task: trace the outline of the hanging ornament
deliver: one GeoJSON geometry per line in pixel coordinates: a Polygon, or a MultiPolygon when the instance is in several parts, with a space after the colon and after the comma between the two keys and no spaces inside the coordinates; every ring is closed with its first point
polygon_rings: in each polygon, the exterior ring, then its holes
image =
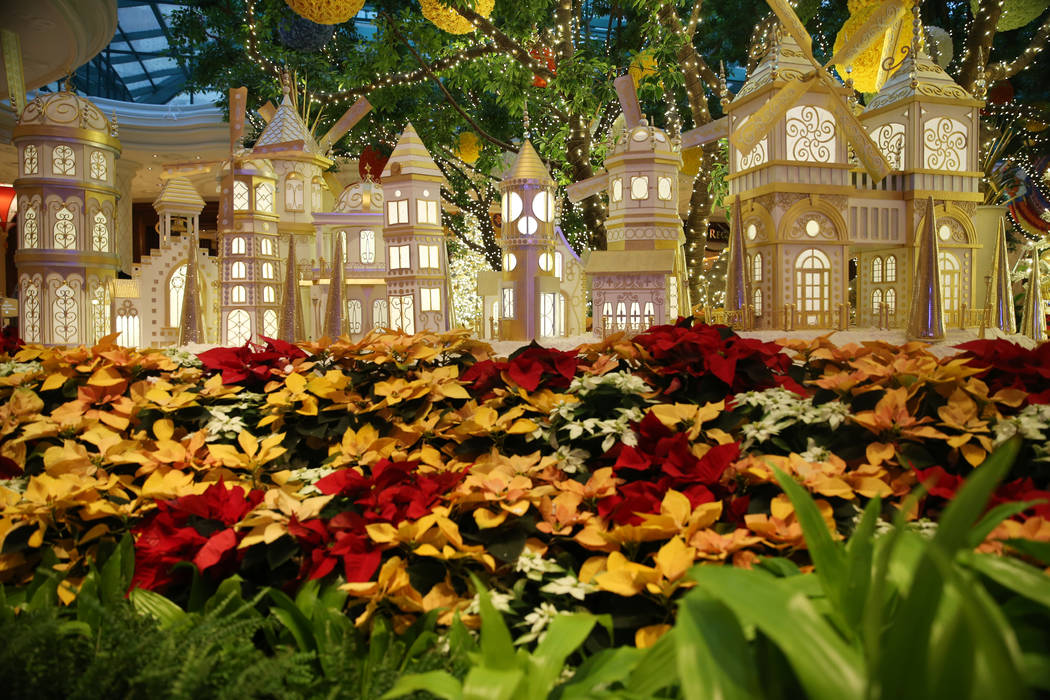
{"type": "Polygon", "coordinates": [[[688,175],[697,175],[699,170],[702,154],[702,147],[696,147],[694,148],[686,149],[681,152],[683,164],[681,170],[682,173],[688,175]]]}
{"type": "Polygon", "coordinates": [[[1014,88],[1008,80],[1003,80],[998,82],[988,91],[987,98],[987,102],[991,104],[1005,104],[1011,101],[1014,97],[1014,88]]]}
{"type": "MultiPolygon", "coordinates": [[[[1002,11],[996,26],[996,32],[1008,31],[1022,27],[1037,19],[1050,4],[1050,0],[1002,0],[1002,11]]],[[[974,15],[978,12],[980,0],[970,0],[971,10],[974,15]]]]}
{"type": "Polygon", "coordinates": [[[289,13],[278,23],[277,30],[278,38],[282,44],[297,51],[312,52],[320,50],[334,36],[335,24],[319,24],[294,13],[289,13]]]}
{"type": "Polygon", "coordinates": [[[951,37],[949,33],[941,27],[933,26],[925,26],[925,32],[926,52],[935,62],[941,69],[946,69],[952,60],[954,55],[954,49],[951,37]]]}
{"type": "Polygon", "coordinates": [[[635,87],[637,89],[642,81],[657,74],[657,61],[652,49],[648,49],[639,53],[634,56],[628,69],[628,72],[631,77],[635,87]]]}
{"type": "Polygon", "coordinates": [[[386,153],[378,147],[370,146],[365,147],[361,152],[358,163],[359,174],[362,179],[369,179],[375,182],[379,182],[381,175],[389,157],[389,153],[386,153]]]}
{"type": "MultiPolygon", "coordinates": [[[[875,93],[881,87],[880,78],[883,82],[889,77],[889,73],[882,69],[886,39],[886,32],[882,37],[874,41],[854,59],[849,75],[856,90],[863,93],[875,93]]],[[[833,53],[837,53],[852,36],[879,7],[879,0],[849,0],[847,4],[850,11],[850,15],[835,38],[833,53]]],[[[912,22],[905,19],[900,22],[896,38],[886,55],[892,58],[894,65],[898,64],[904,55],[903,51],[910,46],[913,34],[912,22]]],[[[843,65],[835,65],[836,71],[845,79],[847,66],[843,65]]],[[[891,26],[887,33],[895,31],[891,26]]]]}
{"type": "MultiPolygon", "coordinates": [[[[440,29],[453,34],[466,34],[475,31],[473,23],[448,6],[436,0],[419,0],[423,16],[440,29]]],[[[495,0],[475,0],[473,9],[478,15],[487,18],[493,9],[495,0]]]]}
{"type": "MultiPolygon", "coordinates": [[[[552,74],[556,74],[556,64],[553,51],[550,47],[537,44],[529,51],[529,55],[534,59],[545,62],[547,68],[552,74]]],[[[548,81],[544,76],[533,75],[532,87],[544,88],[548,86],[548,81]]]]}
{"type": "Polygon", "coordinates": [[[478,159],[480,155],[480,144],[477,135],[472,131],[465,131],[459,135],[454,153],[460,160],[469,165],[474,164],[478,159]]]}
{"type": "Polygon", "coordinates": [[[310,21],[318,24],[327,25],[340,24],[349,20],[357,14],[363,6],[365,0],[285,0],[286,4],[297,14],[310,21]]]}

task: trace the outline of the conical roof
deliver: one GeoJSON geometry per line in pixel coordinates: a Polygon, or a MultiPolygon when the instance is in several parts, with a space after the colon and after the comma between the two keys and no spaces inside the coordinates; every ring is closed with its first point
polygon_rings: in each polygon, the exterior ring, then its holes
{"type": "MultiPolygon", "coordinates": [[[[744,240],[740,196],[736,195],[733,206],[733,223],[730,234],[726,276],[725,309],[732,312],[745,311],[751,302],[750,270],[746,262],[746,246],[744,240]]],[[[748,325],[745,312],[745,319],[738,326],[746,329],[748,325]]]]}
{"type": "Polygon", "coordinates": [[[921,49],[917,54],[906,57],[897,70],[891,76],[865,108],[864,113],[870,113],[910,99],[934,98],[938,100],[955,99],[965,105],[978,106],[983,104],[960,86],[921,49]]]}
{"type": "Polygon", "coordinates": [[[399,175],[424,175],[444,179],[442,172],[436,165],[411,123],[409,123],[402,133],[382,172],[381,179],[384,181],[393,174],[395,165],[399,166],[398,171],[399,175]]]}
{"type": "Polygon", "coordinates": [[[929,197],[925,222],[918,245],[910,318],[907,333],[908,338],[914,340],[935,341],[943,339],[945,335],[945,329],[939,271],[939,252],[938,239],[935,229],[935,210],[933,198],[929,197]]]}
{"type": "Polygon", "coordinates": [[[505,176],[505,180],[536,180],[543,184],[553,184],[553,181],[546,167],[530,142],[526,139],[522,144],[511,168],[505,176]]]}
{"type": "Polygon", "coordinates": [[[166,180],[158,196],[153,203],[154,208],[159,214],[167,211],[194,214],[199,214],[205,206],[205,202],[190,181],[185,176],[176,176],[166,180]]]}
{"type": "Polygon", "coordinates": [[[317,144],[299,115],[292,105],[289,95],[286,93],[282,102],[256,142],[255,147],[267,146],[301,140],[304,144],[304,151],[313,154],[319,154],[320,150],[317,144]]]}

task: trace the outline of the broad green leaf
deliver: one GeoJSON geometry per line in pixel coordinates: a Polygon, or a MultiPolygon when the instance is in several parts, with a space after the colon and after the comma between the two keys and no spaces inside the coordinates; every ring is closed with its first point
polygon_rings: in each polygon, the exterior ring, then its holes
{"type": "Polygon", "coordinates": [[[989,510],[973,528],[968,536],[966,545],[969,549],[978,547],[997,525],[1009,518],[1043,502],[1041,501],[1027,501],[1025,502],[1010,502],[1001,504],[989,510]]]}
{"type": "Polygon", "coordinates": [[[930,697],[943,698],[965,698],[970,696],[970,689],[973,682],[975,646],[971,631],[956,605],[951,607],[951,614],[942,615],[943,625],[935,639],[931,640],[931,651],[926,673],[921,677],[912,680],[916,684],[921,683],[920,689],[930,697]]]}
{"type": "Polygon", "coordinates": [[[433,671],[425,673],[402,676],[387,693],[382,696],[382,700],[396,698],[420,691],[425,691],[445,700],[459,700],[464,697],[461,682],[446,672],[442,671],[433,671]]]}
{"type": "Polygon", "coordinates": [[[186,619],[187,614],[176,604],[162,595],[155,592],[135,587],[129,594],[129,598],[136,610],[141,614],[148,615],[156,619],[162,629],[168,628],[181,621],[186,619]]]}
{"type": "Polygon", "coordinates": [[[384,659],[390,647],[391,633],[389,624],[385,618],[376,616],[373,620],[369,639],[367,659],[361,674],[361,686],[360,693],[361,697],[369,697],[371,693],[372,683],[375,672],[384,665],[384,659]]]}
{"type": "Polygon", "coordinates": [[[991,555],[967,552],[960,556],[960,561],[965,565],[1012,591],[1050,609],[1050,578],[1040,570],[1017,560],[991,555]]]}
{"type": "Polygon", "coordinates": [[[592,697],[597,687],[606,688],[624,680],[632,674],[647,652],[628,645],[614,648],[605,649],[587,658],[576,671],[570,683],[565,686],[562,695],[562,700],[579,700],[592,697]]]}
{"type": "Polygon", "coordinates": [[[847,645],[831,626],[818,614],[810,600],[803,595],[786,591],[776,580],[763,573],[724,567],[695,567],[690,574],[701,588],[727,605],[743,623],[754,624],[776,644],[788,659],[805,690],[813,700],[845,700],[864,697],[864,667],[857,650],[847,645]]]}
{"type": "Polygon", "coordinates": [[[134,570],[134,549],[130,534],[125,534],[101,568],[98,591],[101,599],[108,604],[113,604],[123,599],[130,585],[134,570]]]}
{"type": "Polygon", "coordinates": [[[1003,542],[1017,551],[1046,565],[1050,565],[1050,542],[1042,542],[1033,540],[1021,539],[1010,539],[1003,542]]]}
{"type": "Polygon", "coordinates": [[[531,669],[527,681],[530,697],[544,697],[552,690],[562,671],[566,658],[586,640],[597,621],[594,616],[586,614],[574,614],[572,615],[557,615],[551,620],[545,637],[537,646],[530,658],[531,669]]]}
{"type": "Polygon", "coordinates": [[[874,535],[882,500],[875,496],[868,504],[859,523],[846,546],[846,557],[843,577],[839,583],[840,589],[838,597],[840,608],[839,612],[848,630],[859,630],[873,577],[874,535]]]}
{"type": "Polygon", "coordinates": [[[298,591],[295,598],[295,604],[305,617],[311,618],[317,603],[320,580],[314,579],[306,582],[298,591]]]}
{"type": "Polygon", "coordinates": [[[1022,660],[1023,676],[1027,686],[1050,692],[1050,657],[1045,653],[1033,652],[1024,654],[1022,660]]]}
{"type": "Polygon", "coordinates": [[[484,665],[492,669],[510,669],[515,668],[517,664],[515,651],[510,632],[501,615],[493,606],[488,592],[477,578],[472,576],[479,599],[481,620],[481,630],[480,647],[484,665]]]}
{"type": "Polygon", "coordinates": [[[649,647],[629,677],[625,687],[628,692],[651,698],[659,691],[674,684],[677,679],[677,663],[675,648],[674,631],[659,638],[653,646],[649,647]]]}
{"type": "Polygon", "coordinates": [[[487,665],[473,667],[467,674],[462,687],[462,694],[463,700],[509,700],[515,697],[519,697],[528,700],[532,697],[519,692],[524,688],[525,674],[520,668],[494,668],[487,665]]]}
{"type": "Polygon", "coordinates": [[[276,605],[270,612],[289,630],[295,640],[301,652],[317,651],[317,645],[310,622],[292,599],[280,590],[269,588],[266,592],[276,605]]]}
{"type": "Polygon", "coordinates": [[[676,646],[677,670],[683,696],[688,700],[751,700],[762,697],[758,682],[759,676],[750,648],[738,621],[731,610],[723,603],[706,595],[703,591],[695,591],[684,598],[680,604],[677,622],[673,632],[676,646]]]}

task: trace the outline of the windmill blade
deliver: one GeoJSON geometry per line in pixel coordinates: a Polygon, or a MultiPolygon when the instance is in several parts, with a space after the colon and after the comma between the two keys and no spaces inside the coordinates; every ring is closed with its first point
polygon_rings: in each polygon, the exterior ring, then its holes
{"type": "Polygon", "coordinates": [[[276,112],[276,108],[271,101],[267,101],[265,104],[258,108],[257,112],[267,124],[271,121],[276,112]]]}
{"type": "Polygon", "coordinates": [[[824,66],[844,66],[852,64],[861,53],[866,50],[876,41],[883,37],[894,25],[899,23],[905,15],[910,4],[909,0],[883,0],[878,7],[861,26],[831,58],[824,66]]]}
{"type": "Polygon", "coordinates": [[[894,50],[898,43],[906,17],[902,17],[887,31],[884,37],[879,65],[876,80],[876,86],[880,89],[888,79],[891,73],[891,69],[896,70],[900,64],[896,62],[893,55],[894,50]]]}
{"type": "Polygon", "coordinates": [[[566,189],[566,193],[570,201],[574,202],[578,202],[598,193],[606,188],[608,176],[604,171],[587,179],[569,185],[566,189]]]}
{"type": "MultiPolygon", "coordinates": [[[[833,111],[838,126],[844,133],[858,159],[871,177],[877,182],[883,179],[891,171],[891,167],[878,145],[872,140],[857,117],[853,113],[849,105],[843,99],[831,99],[829,105],[833,111]]],[[[821,78],[827,84],[837,87],[837,83],[825,71],[821,71],[821,78]]]]}
{"type": "Polygon", "coordinates": [[[723,117],[681,134],[681,150],[685,151],[691,148],[698,147],[719,139],[728,137],[729,133],[729,117],[723,117]]]}
{"type": "Polygon", "coordinates": [[[641,119],[642,115],[633,79],[628,73],[614,80],[614,84],[624,116],[626,129],[630,130],[637,126],[641,119]]]}
{"type": "Polygon", "coordinates": [[[350,107],[321,139],[318,145],[322,153],[326,153],[331,147],[336,142],[348,131],[354,126],[373,108],[365,97],[361,97],[350,107]]]}
{"type": "Polygon", "coordinates": [[[242,144],[246,106],[247,88],[242,86],[238,88],[230,88],[229,94],[230,153],[231,157],[242,144]]]}
{"type": "Polygon", "coordinates": [[[776,15],[784,29],[791,35],[802,49],[806,56],[810,60],[815,62],[812,55],[812,38],[801,22],[790,4],[785,0],[767,0],[767,3],[776,15]]]}
{"type": "Polygon", "coordinates": [[[164,180],[179,176],[192,176],[211,171],[216,167],[222,165],[228,161],[223,160],[207,161],[201,161],[196,160],[190,161],[167,163],[162,166],[162,170],[158,178],[164,180]]]}
{"type": "Polygon", "coordinates": [[[791,80],[760,108],[741,126],[731,134],[730,141],[742,154],[749,154],[775,124],[782,119],[787,110],[796,103],[815,83],[816,72],[812,71],[799,80],[791,80]]]}

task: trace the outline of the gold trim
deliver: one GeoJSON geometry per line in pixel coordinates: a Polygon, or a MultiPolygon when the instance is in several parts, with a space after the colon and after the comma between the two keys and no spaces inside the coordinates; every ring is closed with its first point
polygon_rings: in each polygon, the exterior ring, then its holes
{"type": "Polygon", "coordinates": [[[84,129],[77,127],[68,127],[52,125],[43,125],[28,124],[14,126],[12,133],[12,142],[17,146],[20,139],[45,138],[63,140],[71,140],[91,143],[109,148],[119,154],[122,149],[119,139],[99,131],[91,129],[84,129]]]}
{"type": "Polygon", "coordinates": [[[100,269],[115,269],[119,264],[119,259],[117,253],[105,253],[67,250],[45,249],[18,249],[14,255],[14,261],[18,267],[35,265],[100,269]]]}
{"type": "MultiPolygon", "coordinates": [[[[731,174],[726,177],[727,181],[738,178],[751,173],[756,172],[764,168],[779,166],[796,167],[820,167],[828,169],[847,170],[855,170],[854,166],[849,163],[822,163],[810,161],[794,161],[778,159],[767,161],[747,169],[731,174]]],[[[862,169],[856,172],[867,172],[862,169]]]]}
{"type": "Polygon", "coordinates": [[[121,193],[117,188],[91,180],[72,179],[51,177],[38,177],[33,175],[17,178],[12,185],[23,195],[23,190],[35,188],[45,189],[50,188],[61,188],[87,191],[111,196],[116,200],[120,199],[121,193]]]}

